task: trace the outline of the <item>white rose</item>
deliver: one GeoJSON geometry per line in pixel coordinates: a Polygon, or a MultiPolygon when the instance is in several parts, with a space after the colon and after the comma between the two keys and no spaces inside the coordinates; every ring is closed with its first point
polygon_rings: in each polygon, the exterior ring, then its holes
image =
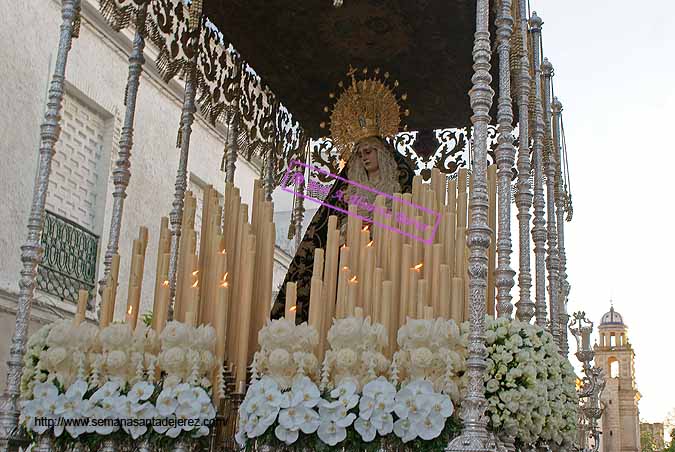
{"type": "Polygon", "coordinates": [[[213,350],[215,346],[216,336],[215,329],[210,325],[201,325],[193,331],[193,342],[196,347],[203,350],[213,350]]]}
{"type": "Polygon", "coordinates": [[[168,349],[180,346],[186,346],[190,340],[190,332],[188,326],[182,323],[175,321],[169,321],[166,325],[160,336],[163,349],[168,349]]]}
{"type": "Polygon", "coordinates": [[[108,369],[118,374],[127,363],[127,355],[124,351],[118,350],[113,350],[107,354],[106,361],[108,369]]]}
{"type": "Polygon", "coordinates": [[[181,375],[185,364],[185,350],[179,347],[173,347],[166,350],[162,351],[159,356],[160,367],[168,373],[181,375]]]}
{"type": "Polygon", "coordinates": [[[337,367],[344,369],[350,368],[356,364],[358,358],[356,352],[350,349],[342,349],[337,352],[337,367]]]}
{"type": "Polygon", "coordinates": [[[432,352],[426,347],[421,347],[411,351],[411,362],[413,366],[421,368],[428,368],[431,366],[434,356],[432,352]]]}
{"type": "Polygon", "coordinates": [[[419,319],[410,319],[407,324],[408,330],[408,337],[410,342],[409,347],[417,347],[427,345],[431,337],[432,326],[431,321],[419,319]]]}
{"type": "Polygon", "coordinates": [[[290,364],[291,359],[290,355],[286,350],[282,349],[275,349],[270,353],[269,358],[269,365],[270,369],[274,372],[280,372],[287,368],[290,364]]]}
{"type": "Polygon", "coordinates": [[[51,348],[46,352],[46,362],[51,369],[55,369],[62,365],[68,356],[66,349],[62,347],[57,347],[51,348]]]}
{"type": "Polygon", "coordinates": [[[46,344],[51,347],[55,347],[59,346],[66,347],[70,344],[72,336],[72,321],[61,320],[56,322],[55,322],[53,326],[49,332],[46,339],[46,344]]]}
{"type": "Polygon", "coordinates": [[[292,347],[294,343],[295,324],[289,320],[284,318],[271,321],[267,326],[260,330],[258,336],[258,340],[261,348],[269,350],[280,347],[292,347]]]}
{"type": "Polygon", "coordinates": [[[111,324],[102,330],[99,334],[99,339],[104,351],[117,350],[125,350],[131,346],[133,340],[131,328],[128,324],[111,324]]]}
{"type": "Polygon", "coordinates": [[[342,319],[336,320],[334,324],[329,331],[328,336],[328,341],[333,348],[336,349],[353,345],[361,345],[362,338],[361,338],[364,321],[363,319],[354,317],[349,317],[342,319]]]}

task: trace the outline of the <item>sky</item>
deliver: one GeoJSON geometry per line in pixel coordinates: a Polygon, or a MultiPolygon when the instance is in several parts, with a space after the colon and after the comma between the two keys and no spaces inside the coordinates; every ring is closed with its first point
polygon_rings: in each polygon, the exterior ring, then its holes
{"type": "MultiPolygon", "coordinates": [[[[635,350],[637,387],[642,396],[639,405],[641,421],[660,422],[675,408],[675,298],[670,284],[675,277],[671,260],[675,252],[673,237],[673,172],[669,157],[674,147],[667,135],[672,131],[672,107],[675,103],[675,3],[670,0],[631,1],[623,0],[531,0],[532,9],[544,20],[542,31],[544,52],[555,68],[555,92],[563,104],[563,114],[569,159],[574,215],[572,222],[566,224],[565,236],[569,279],[571,286],[569,313],[583,309],[597,326],[603,313],[610,309],[610,298],[628,326],[628,336],[635,350]]],[[[570,338],[571,351],[575,350],[574,338],[570,338]]]]}

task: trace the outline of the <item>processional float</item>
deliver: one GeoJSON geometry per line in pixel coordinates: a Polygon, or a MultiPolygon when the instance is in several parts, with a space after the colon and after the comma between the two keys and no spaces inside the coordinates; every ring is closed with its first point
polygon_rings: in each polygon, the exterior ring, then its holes
{"type": "MultiPolygon", "coordinates": [[[[53,402],[67,398],[149,401],[155,415],[161,411],[159,400],[201,407],[191,418],[223,422],[198,429],[184,427],[148,428],[155,436],[126,429],[111,432],[65,430],[72,438],[89,433],[106,452],[123,448],[130,438],[140,438],[140,450],[236,447],[233,440],[267,451],[273,443],[290,449],[299,436],[324,428],[321,441],[332,446],[349,415],[312,428],[316,412],[344,404],[351,387],[342,366],[353,355],[369,360],[360,371],[357,399],[393,391],[391,403],[398,403],[413,386],[445,415],[427,414],[421,425],[442,419],[445,442],[438,450],[477,451],[546,448],[565,451],[574,445],[553,436],[544,438],[511,422],[498,401],[504,373],[496,356],[508,343],[519,355],[527,375],[535,354],[561,356],[557,375],[569,373],[566,306],[569,292],[564,245],[564,221],[572,219],[560,103],[552,94],[553,67],[541,54],[541,20],[523,0],[438,2],[427,9],[404,2],[385,8],[377,2],[356,2],[281,6],[268,2],[241,8],[216,2],[169,0],[102,0],[101,13],[117,31],[132,25],[135,30],[125,101],[127,107],[114,174],[113,212],[97,304],[101,330],[83,322],[88,300],[81,294],[75,323],[52,325],[29,343],[27,330],[41,250],[39,240],[62,99],[68,53],[79,26],[80,0],[64,0],[58,55],[41,132],[38,173],[22,260],[19,301],[0,420],[3,450],[15,446],[22,435],[18,415],[36,437],[41,450],[84,444],[59,442],[50,428],[36,428],[35,419],[40,409],[36,392],[53,402]],[[425,155],[409,145],[407,158],[436,167],[417,176],[410,199],[441,212],[441,236],[427,246],[401,242],[403,265],[390,254],[387,240],[399,240],[373,228],[373,237],[350,217],[347,238],[352,257],[336,246],[336,220],[330,219],[330,245],[316,251],[308,325],[294,325],[294,285],[287,286],[285,318],[268,324],[274,245],[271,194],[294,161],[321,165],[335,173],[340,162],[325,146],[309,139],[322,136],[313,124],[321,114],[318,98],[351,62],[384,66],[417,95],[415,130],[466,127],[471,157],[450,163],[453,148],[425,155]],[[139,300],[148,234],[143,227],[128,257],[132,263],[124,323],[113,323],[120,259],[119,240],[131,164],[135,106],[148,38],[159,50],[158,67],[167,80],[183,76],[185,93],[177,141],[180,156],[171,215],[161,220],[155,287],[150,329],[139,323],[139,300]],[[198,107],[205,117],[228,126],[222,167],[225,171],[223,205],[212,187],[205,192],[198,248],[194,227],[195,201],[186,184],[192,125],[198,107]],[[292,426],[279,418],[275,440],[268,444],[241,424],[261,421],[250,413],[255,389],[282,399],[305,393],[307,424],[292,426]],[[261,180],[256,181],[251,216],[233,183],[237,155],[263,158],[261,180]],[[335,53],[307,45],[307,36],[288,32],[266,42],[260,50],[251,29],[295,22],[294,31],[306,29],[331,38],[335,53]],[[511,267],[511,197],[517,206],[519,257],[516,323],[511,302],[516,273],[511,267]],[[290,360],[278,337],[285,330],[301,340],[292,345],[300,360],[287,382],[277,361],[290,360]],[[489,149],[494,76],[498,79],[496,149],[489,149]],[[443,342],[414,342],[415,328],[442,333],[443,342]],[[359,334],[340,334],[356,324],[364,338],[356,353],[347,343],[359,334]],[[324,287],[338,299],[335,312],[319,302],[324,287]],[[372,41],[369,18],[381,24],[382,43],[372,41]],[[518,117],[517,161],[511,90],[515,90],[518,117]],[[531,292],[530,243],[534,243],[534,301],[531,292]],[[275,91],[274,95],[242,57],[257,57],[250,61],[275,91]],[[461,412],[451,433],[453,402],[450,387],[461,412]],[[442,365],[422,367],[423,358],[445,360],[442,365]],[[423,57],[440,48],[436,67],[423,57]],[[398,293],[397,310],[381,300],[398,293]],[[309,89],[320,74],[326,89],[309,89]],[[394,361],[391,368],[378,365],[380,357],[394,361]],[[456,22],[439,25],[434,18],[448,17],[456,22]],[[436,69],[434,83],[429,85],[429,67],[436,69]],[[458,30],[452,40],[443,37],[447,30],[458,30]],[[499,58],[495,71],[490,64],[493,53],[499,58]],[[218,29],[233,39],[234,51],[218,29]],[[490,35],[496,35],[496,53],[492,51],[490,35]],[[286,23],[274,11],[287,11],[286,23]],[[320,388],[336,395],[316,396],[320,388]],[[414,378],[433,383],[429,389],[414,378]],[[463,95],[469,90],[470,111],[463,95]],[[456,325],[465,321],[463,335],[456,325]],[[60,383],[52,388],[52,374],[60,383]]],[[[289,237],[301,238],[305,196],[295,196],[289,237]]],[[[407,450],[406,432],[390,443],[380,428],[381,450],[407,450]]],[[[373,421],[359,409],[360,439],[368,442],[373,421]]],[[[397,419],[397,431],[413,431],[402,412],[392,409],[381,414],[397,419]]],[[[556,430],[545,413],[528,419],[543,432],[556,430]]],[[[577,402],[563,390],[545,395],[547,403],[577,402]]],[[[416,135],[408,133],[392,138],[399,148],[416,135]]],[[[176,411],[161,416],[176,418],[176,411]]]]}

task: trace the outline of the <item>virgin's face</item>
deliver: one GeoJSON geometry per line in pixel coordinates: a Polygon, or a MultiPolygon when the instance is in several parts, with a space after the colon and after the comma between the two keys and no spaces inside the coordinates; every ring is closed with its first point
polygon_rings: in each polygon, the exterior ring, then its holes
{"type": "Polygon", "coordinates": [[[383,148],[382,143],[376,138],[369,138],[362,141],[358,144],[358,152],[364,166],[369,175],[376,174],[379,170],[378,151],[383,148]]]}

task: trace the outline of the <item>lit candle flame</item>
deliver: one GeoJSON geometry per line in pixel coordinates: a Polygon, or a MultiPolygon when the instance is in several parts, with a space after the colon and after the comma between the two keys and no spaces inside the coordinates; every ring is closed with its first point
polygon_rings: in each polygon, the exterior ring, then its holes
{"type": "Polygon", "coordinates": [[[294,312],[297,310],[297,306],[295,305],[291,307],[290,306],[289,311],[294,312]]]}
{"type": "Polygon", "coordinates": [[[170,281],[166,280],[162,283],[162,286],[167,287],[169,286],[169,282],[170,281]]]}
{"type": "Polygon", "coordinates": [[[198,286],[199,281],[197,280],[192,286],[193,288],[197,288],[198,286]]]}
{"type": "Polygon", "coordinates": [[[223,277],[221,287],[223,287],[225,288],[229,286],[227,279],[229,273],[227,272],[226,272],[223,277]]]}
{"type": "Polygon", "coordinates": [[[128,307],[127,314],[131,315],[133,311],[133,306],[129,305],[131,306],[128,307]]]}
{"type": "Polygon", "coordinates": [[[367,245],[367,247],[371,247],[373,245],[374,241],[372,239],[367,245]]]}
{"type": "Polygon", "coordinates": [[[192,275],[195,276],[199,273],[199,270],[196,270],[192,272],[192,275]]]}
{"type": "Polygon", "coordinates": [[[343,269],[344,270],[349,270],[349,267],[348,266],[344,266],[343,269]]]}
{"type": "Polygon", "coordinates": [[[350,282],[358,283],[356,282],[358,282],[357,277],[356,275],[352,277],[349,281],[350,282]]]}
{"type": "Polygon", "coordinates": [[[226,250],[224,249],[220,251],[220,254],[226,254],[226,250]]]}
{"type": "Polygon", "coordinates": [[[423,262],[420,263],[413,267],[416,271],[420,271],[420,270],[423,266],[423,262]]]}
{"type": "Polygon", "coordinates": [[[362,231],[368,231],[369,229],[369,225],[367,225],[363,227],[362,231]]]}

